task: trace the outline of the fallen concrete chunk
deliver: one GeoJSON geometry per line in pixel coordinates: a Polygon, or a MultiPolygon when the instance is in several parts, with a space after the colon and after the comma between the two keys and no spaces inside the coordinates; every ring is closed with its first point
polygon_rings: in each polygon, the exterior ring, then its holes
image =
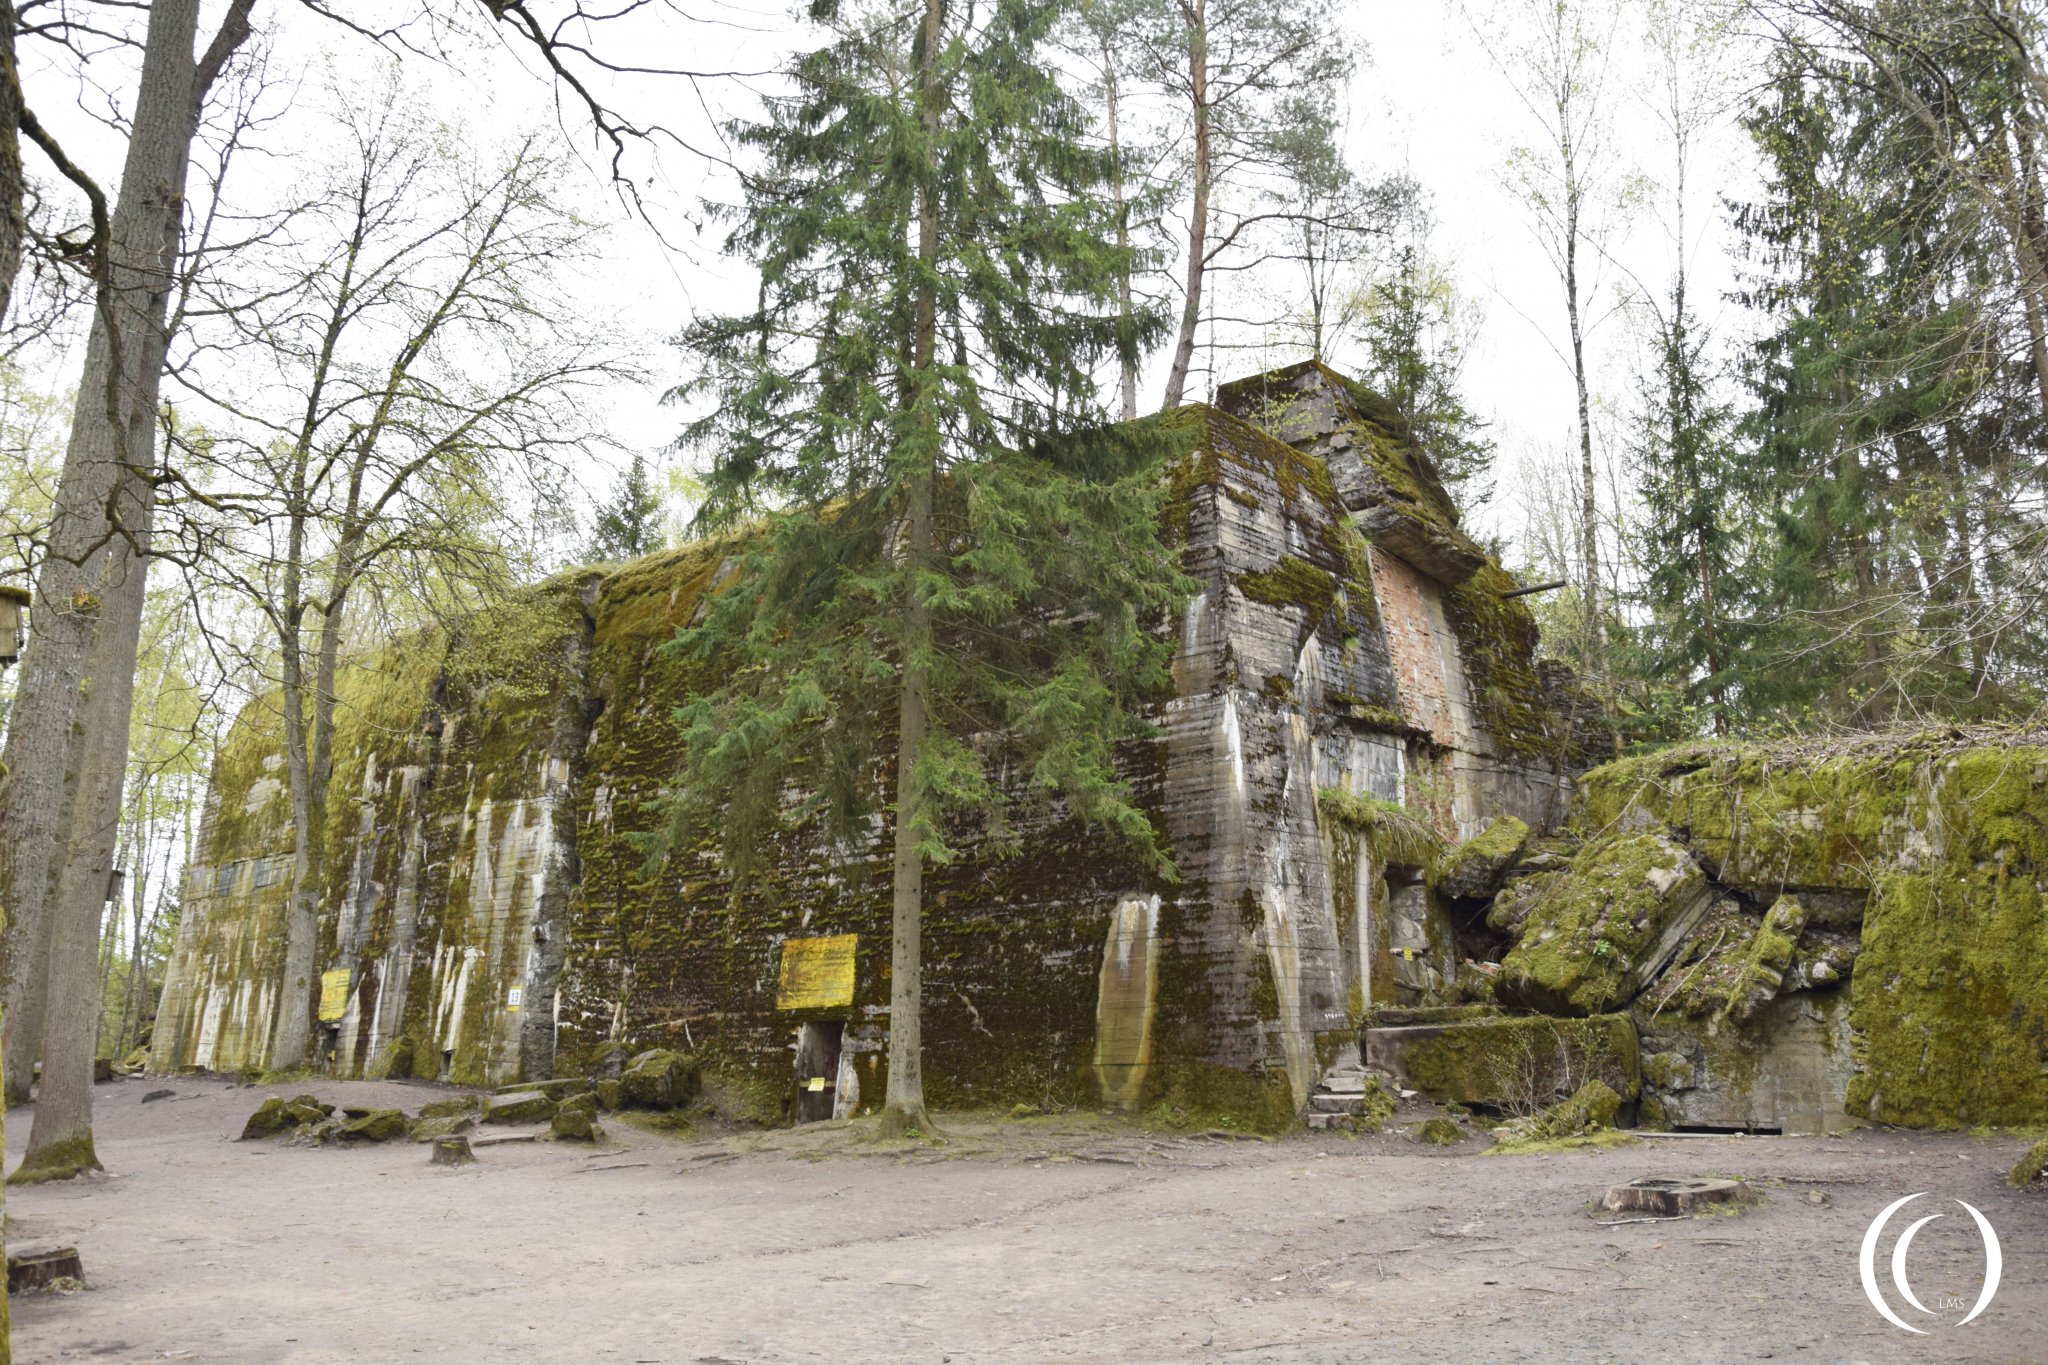
{"type": "Polygon", "coordinates": [[[1530,829],[1522,820],[1505,815],[1493,819],[1478,836],[1450,848],[1437,865],[1431,881],[1440,895],[1455,899],[1484,900],[1494,897],[1523,855],[1530,839],[1530,829]]]}
{"type": "Polygon", "coordinates": [[[603,1130],[596,1120],[596,1096],[587,1093],[562,1102],[551,1121],[550,1135],[557,1140],[596,1141],[603,1137],[603,1130]]]}
{"type": "Polygon", "coordinates": [[[469,1133],[476,1125],[475,1113],[464,1112],[453,1114],[423,1117],[412,1126],[413,1140],[420,1142],[428,1142],[469,1133]]]}
{"type": "Polygon", "coordinates": [[[1714,892],[1699,864],[1665,832],[1603,838],[1582,851],[1568,872],[1533,879],[1517,892],[1527,904],[1520,923],[1510,927],[1518,942],[1503,960],[1495,992],[1503,1003],[1558,1015],[1594,1015],[1625,1007],[1670,961],[1715,901],[1714,892]]]}
{"type": "Polygon", "coordinates": [[[406,1117],[402,1111],[390,1109],[369,1112],[346,1123],[339,1130],[337,1137],[344,1142],[359,1142],[380,1143],[405,1137],[408,1125],[406,1117]]]}
{"type": "Polygon", "coordinates": [[[494,1096],[487,1100],[482,1116],[485,1123],[541,1123],[552,1119],[556,1109],[556,1102],[539,1090],[523,1090],[508,1095],[494,1096]]]}
{"type": "Polygon", "coordinates": [[[686,1103],[697,1094],[700,1082],[698,1068],[693,1058],[667,1049],[651,1049],[635,1056],[623,1074],[621,1082],[621,1104],[626,1107],[660,1110],[669,1110],[686,1103]]]}
{"type": "Polygon", "coordinates": [[[484,1104],[483,1097],[472,1094],[467,1094],[444,1100],[429,1102],[421,1107],[420,1114],[421,1119],[430,1119],[474,1114],[480,1112],[484,1104]]]}
{"type": "Polygon", "coordinates": [[[333,1106],[320,1103],[314,1096],[309,1094],[290,1098],[274,1097],[264,1100],[246,1122],[240,1139],[247,1140],[270,1136],[307,1124],[317,1124],[333,1112],[333,1106]]]}

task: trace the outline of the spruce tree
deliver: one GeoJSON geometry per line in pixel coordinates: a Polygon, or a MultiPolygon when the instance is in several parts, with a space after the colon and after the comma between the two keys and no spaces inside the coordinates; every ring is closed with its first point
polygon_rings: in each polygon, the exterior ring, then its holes
{"type": "Polygon", "coordinates": [[[1488,424],[1470,410],[1459,387],[1466,353],[1466,336],[1461,330],[1461,302],[1454,284],[1430,258],[1421,240],[1424,229],[1418,221],[1386,272],[1366,287],[1361,337],[1365,350],[1364,379],[1401,412],[1416,440],[1461,508],[1470,511],[1490,498],[1494,444],[1484,433],[1488,424]]]}
{"type": "Polygon", "coordinates": [[[1117,286],[1125,265],[1103,183],[1112,168],[1042,58],[1060,7],[1023,0],[968,7],[941,0],[823,0],[810,11],[831,39],[796,62],[792,93],[734,135],[753,160],[729,249],[760,272],[754,309],[697,323],[684,336],[699,371],[677,396],[707,406],[684,440],[707,453],[705,522],[734,526],[734,565],[702,618],[673,644],[716,683],[677,715],[685,745],[663,849],[687,857],[712,836],[737,875],[778,832],[815,823],[851,839],[882,811],[893,834],[890,1037],[884,1131],[925,1126],[919,1027],[923,873],[954,858],[964,834],[1014,852],[1020,802],[1104,829],[1170,875],[1156,832],[1115,768],[1117,744],[1144,731],[1136,707],[1165,683],[1168,648],[1149,629],[1186,589],[1158,530],[1162,492],[1148,442],[1099,431],[1093,372],[1145,338],[1122,318],[1117,286]]]}
{"type": "Polygon", "coordinates": [[[636,453],[615,488],[611,499],[598,510],[587,555],[591,562],[623,561],[643,556],[662,547],[661,499],[651,486],[644,457],[636,453]]]}
{"type": "Polygon", "coordinates": [[[1645,379],[1632,447],[1642,499],[1643,595],[1650,610],[1638,633],[1647,649],[1649,674],[1676,684],[1688,709],[1706,711],[1706,721],[1716,735],[1727,732],[1740,647],[1744,542],[1740,523],[1741,481],[1730,406],[1713,396],[1705,357],[1706,340],[1687,297],[1681,272],[1667,308],[1657,320],[1655,366],[1645,379]]]}

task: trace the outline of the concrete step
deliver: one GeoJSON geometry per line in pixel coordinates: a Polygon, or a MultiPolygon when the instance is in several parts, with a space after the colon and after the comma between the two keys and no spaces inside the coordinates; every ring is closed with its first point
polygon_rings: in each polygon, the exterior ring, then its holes
{"type": "Polygon", "coordinates": [[[1362,1097],[1328,1094],[1319,1092],[1311,1095],[1309,1104],[1312,1111],[1327,1114],[1355,1115],[1363,1109],[1364,1103],[1362,1097]]]}
{"type": "Polygon", "coordinates": [[[1327,1074],[1321,1080],[1318,1088],[1329,1093],[1352,1095],[1361,1095],[1365,1093],[1366,1087],[1365,1077],[1361,1074],[1327,1074]]]}

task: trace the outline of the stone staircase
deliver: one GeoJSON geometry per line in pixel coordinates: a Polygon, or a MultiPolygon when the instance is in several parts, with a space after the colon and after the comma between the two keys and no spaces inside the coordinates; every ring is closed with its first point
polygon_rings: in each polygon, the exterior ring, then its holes
{"type": "Polygon", "coordinates": [[[1309,1098],[1305,1123],[1311,1131],[1345,1130],[1358,1126],[1362,1118],[1373,1129],[1384,1118],[1393,1098],[1393,1092],[1363,1067],[1355,1064],[1340,1064],[1325,1071],[1309,1098]]]}

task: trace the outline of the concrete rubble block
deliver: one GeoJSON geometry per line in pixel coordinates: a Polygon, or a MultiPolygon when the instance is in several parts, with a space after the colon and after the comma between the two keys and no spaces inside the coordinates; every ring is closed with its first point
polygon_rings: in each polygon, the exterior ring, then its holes
{"type": "Polygon", "coordinates": [[[478,1114],[484,1106],[484,1097],[473,1094],[465,1094],[448,1099],[429,1102],[421,1107],[420,1116],[422,1120],[478,1114]]]}
{"type": "Polygon", "coordinates": [[[1532,835],[1526,823],[1508,814],[1493,819],[1477,837],[1451,847],[1441,858],[1432,877],[1432,885],[1440,896],[1462,900],[1484,900],[1494,897],[1522,857],[1532,835]]]}
{"type": "Polygon", "coordinates": [[[621,1107],[670,1111],[696,1097],[700,1086],[699,1072],[694,1060],[686,1055],[665,1049],[650,1049],[635,1056],[621,1077],[621,1107]]]}
{"type": "Polygon", "coordinates": [[[240,1140],[250,1140],[273,1136],[302,1125],[319,1123],[333,1113],[333,1106],[320,1103],[314,1096],[309,1094],[290,1098],[274,1097],[264,1100],[246,1122],[240,1140]]]}
{"type": "Polygon", "coordinates": [[[444,1138],[462,1135],[474,1130],[478,1118],[473,1111],[436,1116],[424,1116],[412,1125],[411,1134],[414,1141],[419,1142],[439,1141],[444,1138]]]}
{"type": "Polygon", "coordinates": [[[1528,901],[1515,946],[1504,958],[1496,990],[1501,1002],[1555,1015],[1596,1015],[1627,1006],[1670,961],[1714,903],[1715,893],[1700,865],[1664,831],[1609,836],[1586,846],[1568,872],[1531,879],[1516,888],[1528,901]]]}
{"type": "Polygon", "coordinates": [[[1599,1079],[1626,1100],[1636,1099],[1641,1087],[1636,1026],[1629,1016],[1621,1014],[1576,1018],[1476,1014],[1433,1022],[1369,1028],[1363,1032],[1367,1065],[1388,1071],[1410,1087],[1439,1102],[1467,1104],[1508,1111],[1525,1111],[1541,1106],[1590,1079],[1599,1079]]]}
{"type": "Polygon", "coordinates": [[[590,1054],[586,1069],[589,1077],[593,1083],[609,1080],[615,1082],[621,1079],[625,1068],[631,1058],[630,1051],[624,1043],[609,1041],[597,1045],[590,1054]]]}
{"type": "Polygon", "coordinates": [[[496,1087],[493,1093],[498,1096],[536,1090],[559,1102],[577,1094],[592,1093],[596,1083],[585,1077],[559,1077],[540,1081],[513,1083],[496,1087]]]}
{"type": "Polygon", "coordinates": [[[562,1102],[550,1122],[550,1136],[557,1140],[583,1141],[590,1142],[600,1140],[604,1135],[602,1127],[596,1122],[596,1100],[594,1094],[586,1093],[562,1102]]]}
{"type": "Polygon", "coordinates": [[[379,1143],[401,1139],[407,1135],[408,1121],[404,1112],[394,1109],[373,1110],[342,1125],[336,1136],[344,1143],[379,1143]]]}
{"type": "Polygon", "coordinates": [[[1643,1097],[1671,1127],[1777,1132],[1789,1135],[1841,1132],[1857,1126],[1858,1120],[1845,1110],[1845,1095],[1857,1069],[1848,991],[1835,989],[1821,992],[1793,991],[1770,1000],[1741,1024],[1674,1011],[1651,1013],[1640,1000],[1634,1013],[1643,1051],[1643,1097]]]}
{"type": "Polygon", "coordinates": [[[511,1094],[489,1097],[482,1114],[483,1123],[527,1124],[547,1122],[554,1116],[557,1104],[540,1090],[522,1090],[511,1094]]]}

